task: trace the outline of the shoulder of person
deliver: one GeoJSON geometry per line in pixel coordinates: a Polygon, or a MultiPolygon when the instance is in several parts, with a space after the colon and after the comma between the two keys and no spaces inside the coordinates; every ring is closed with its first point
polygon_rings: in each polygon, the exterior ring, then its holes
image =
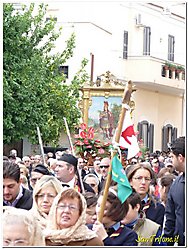
{"type": "Polygon", "coordinates": [[[86,241],[86,246],[104,246],[104,243],[97,237],[95,237],[91,239],[86,241]]]}

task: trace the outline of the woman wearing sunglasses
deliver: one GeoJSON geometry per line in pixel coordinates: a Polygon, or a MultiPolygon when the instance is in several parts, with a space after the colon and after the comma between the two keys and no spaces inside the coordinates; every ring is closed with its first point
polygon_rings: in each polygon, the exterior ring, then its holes
{"type": "Polygon", "coordinates": [[[99,181],[98,177],[94,174],[90,173],[88,174],[84,177],[83,182],[88,183],[86,184],[90,185],[90,187],[94,190],[95,194],[98,194],[99,190],[99,181]]]}

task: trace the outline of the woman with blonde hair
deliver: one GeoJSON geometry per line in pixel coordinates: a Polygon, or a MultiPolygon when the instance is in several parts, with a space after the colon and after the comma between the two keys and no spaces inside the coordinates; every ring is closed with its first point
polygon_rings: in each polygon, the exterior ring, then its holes
{"type": "Polygon", "coordinates": [[[38,180],[33,191],[33,205],[31,211],[37,218],[43,228],[47,227],[46,226],[47,220],[48,215],[54,199],[57,195],[62,189],[63,188],[59,180],[55,177],[51,175],[45,175],[40,179],[38,180]]]}
{"type": "Polygon", "coordinates": [[[103,246],[103,242],[98,238],[95,232],[90,230],[86,225],[86,201],[83,195],[72,188],[69,188],[64,190],[60,193],[55,198],[49,214],[49,220],[48,218],[47,228],[43,231],[46,239],[46,245],[49,246],[103,246]]]}
{"type": "Polygon", "coordinates": [[[42,231],[40,226],[37,221],[36,217],[29,211],[28,210],[11,207],[7,206],[8,207],[4,207],[3,220],[3,246],[15,246],[19,247],[24,246],[45,246],[45,240],[42,234],[42,231]]]}

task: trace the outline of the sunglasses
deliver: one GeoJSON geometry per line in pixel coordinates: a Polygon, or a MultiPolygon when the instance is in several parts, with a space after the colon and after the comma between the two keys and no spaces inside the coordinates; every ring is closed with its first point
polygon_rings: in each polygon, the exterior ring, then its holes
{"type": "Polygon", "coordinates": [[[109,168],[109,165],[101,165],[100,167],[101,169],[104,168],[109,168]]]}
{"type": "Polygon", "coordinates": [[[93,189],[96,185],[97,184],[91,184],[93,183],[89,184],[93,189]]]}

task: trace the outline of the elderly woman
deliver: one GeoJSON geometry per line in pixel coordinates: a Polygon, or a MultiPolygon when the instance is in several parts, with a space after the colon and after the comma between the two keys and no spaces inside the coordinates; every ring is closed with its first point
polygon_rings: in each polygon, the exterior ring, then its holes
{"type": "Polygon", "coordinates": [[[46,239],[46,245],[49,246],[102,246],[103,244],[102,242],[93,231],[89,230],[85,223],[86,223],[86,202],[84,197],[80,193],[70,187],[69,189],[64,190],[55,198],[49,214],[49,218],[47,226],[47,229],[44,230],[44,234],[46,239]]]}
{"type": "Polygon", "coordinates": [[[24,209],[20,209],[12,207],[6,207],[4,212],[3,215],[3,246],[15,246],[19,247],[24,246],[45,246],[45,240],[42,234],[42,232],[40,226],[35,218],[30,211],[24,209]]]}
{"type": "Polygon", "coordinates": [[[35,186],[33,193],[33,205],[31,211],[36,216],[40,223],[43,229],[44,228],[46,227],[47,218],[54,199],[57,195],[62,189],[63,188],[61,184],[57,178],[53,176],[45,175],[39,180],[38,180],[35,186]]]}
{"type": "Polygon", "coordinates": [[[127,174],[127,177],[130,183],[130,184],[140,196],[142,201],[142,209],[145,213],[146,214],[146,218],[150,219],[155,222],[161,225],[162,228],[163,222],[165,209],[163,205],[159,202],[155,200],[152,195],[151,196],[149,192],[150,190],[150,186],[151,182],[155,179],[155,174],[151,167],[149,163],[145,162],[143,162],[132,166],[131,167],[127,174]]]}
{"type": "Polygon", "coordinates": [[[88,174],[84,177],[83,182],[88,183],[86,184],[90,185],[90,187],[94,190],[95,194],[98,194],[99,190],[99,178],[94,174],[90,173],[88,174]]]}
{"type": "MultiPolygon", "coordinates": [[[[105,207],[104,214],[102,219],[102,223],[98,221],[95,222],[92,229],[97,233],[98,237],[102,239],[104,243],[105,246],[137,246],[138,242],[137,244],[138,237],[135,231],[132,230],[120,222],[124,218],[128,211],[129,207],[127,200],[122,204],[118,197],[117,196],[117,192],[112,188],[110,188],[108,193],[107,200],[105,207]]],[[[103,197],[103,193],[101,193],[98,200],[96,208],[97,216],[99,215],[103,197]]]]}

